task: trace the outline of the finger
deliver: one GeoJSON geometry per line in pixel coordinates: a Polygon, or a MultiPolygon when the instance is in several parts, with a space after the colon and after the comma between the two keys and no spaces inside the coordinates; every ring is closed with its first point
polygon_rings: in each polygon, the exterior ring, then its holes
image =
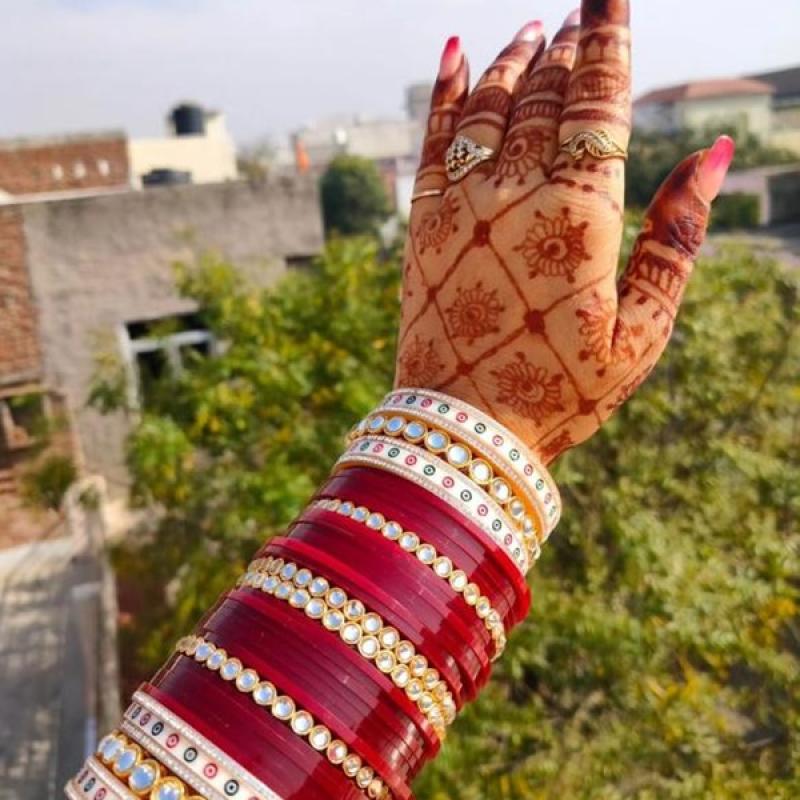
{"type": "Polygon", "coordinates": [[[709,150],[698,152],[681,162],[661,186],[647,212],[642,232],[637,241],[627,268],[619,283],[618,321],[614,331],[613,361],[622,364],[636,356],[655,362],[666,345],[696,256],[705,236],[711,204],[718,194],[734,155],[735,147],[733,140],[722,135],[709,150]]]}
{"type": "MultiPolygon", "coordinates": [[[[568,86],[565,105],[561,115],[559,139],[562,144],[580,133],[606,133],[622,150],[627,150],[630,137],[631,119],[631,85],[629,7],[629,0],[583,0],[581,14],[581,28],[575,63],[568,86]]],[[[624,171],[620,169],[599,170],[594,184],[601,183],[614,201],[621,204],[624,190],[624,171]]],[[[594,157],[588,152],[583,167],[592,170],[594,157]]],[[[565,153],[563,163],[568,163],[572,158],[565,153]]]]}
{"type": "MultiPolygon", "coordinates": [[[[445,153],[453,139],[456,125],[460,117],[468,95],[469,83],[469,68],[458,37],[451,37],[446,43],[441,59],[439,71],[432,95],[431,105],[419,168],[417,173],[414,192],[444,190],[449,185],[445,170],[445,153]]],[[[428,205],[436,200],[435,195],[431,200],[425,199],[421,202],[428,205]]]]}
{"type": "Polygon", "coordinates": [[[518,84],[509,126],[495,172],[497,186],[507,180],[522,185],[543,178],[554,161],[558,147],[559,120],[564,104],[568,82],[574,62],[579,30],[580,10],[571,12],[543,55],[534,61],[518,84]]]}
{"type": "Polygon", "coordinates": [[[512,96],[518,80],[544,43],[542,22],[534,21],[523,26],[511,42],[498,56],[482,76],[467,101],[456,132],[496,151],[500,149],[508,123],[512,104],[512,96]]]}

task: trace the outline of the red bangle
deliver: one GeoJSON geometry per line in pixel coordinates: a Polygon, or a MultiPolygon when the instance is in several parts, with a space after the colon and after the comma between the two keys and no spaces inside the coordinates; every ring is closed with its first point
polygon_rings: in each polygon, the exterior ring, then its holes
{"type": "MultiPolygon", "coordinates": [[[[270,636],[272,659],[248,648],[249,634],[259,617],[251,609],[246,620],[241,608],[234,610],[223,605],[217,611],[204,638],[223,648],[230,647],[230,653],[274,683],[280,691],[285,693],[348,744],[350,748],[364,759],[389,786],[398,800],[410,797],[408,786],[401,779],[401,774],[408,774],[411,765],[403,757],[405,753],[398,740],[397,732],[389,732],[389,739],[381,738],[371,711],[357,720],[354,727],[352,718],[348,720],[340,707],[338,714],[333,711],[328,697],[324,704],[315,693],[308,690],[302,678],[308,667],[304,670],[297,659],[288,658],[278,663],[277,655],[282,655],[282,649],[271,631],[270,636]],[[403,762],[390,764],[376,746],[392,754],[392,758],[403,762]],[[364,732],[364,737],[356,732],[356,727],[364,732]],[[372,738],[366,738],[371,732],[372,738]]],[[[286,640],[296,639],[288,630],[286,640]]],[[[310,676],[313,686],[313,668],[310,676]]]]}
{"type": "Polygon", "coordinates": [[[331,687],[341,691],[344,685],[353,697],[353,702],[360,702],[371,709],[387,709],[381,716],[389,721],[393,731],[405,730],[414,743],[412,750],[416,751],[418,740],[428,750],[439,751],[440,741],[428,719],[400,688],[395,685],[387,675],[375,670],[374,666],[351,648],[340,641],[336,647],[331,647],[331,638],[336,636],[303,615],[303,623],[299,624],[296,612],[270,596],[251,589],[232,591],[229,595],[231,600],[251,606],[264,620],[270,631],[276,629],[275,635],[280,635],[294,626],[299,628],[297,638],[301,646],[311,648],[316,655],[315,667],[318,663],[330,677],[331,687]]]}
{"type": "Polygon", "coordinates": [[[325,576],[334,585],[338,584],[349,593],[357,597],[368,607],[396,627],[415,647],[419,653],[423,652],[432,667],[438,670],[452,692],[455,701],[459,709],[466,700],[474,698],[477,692],[474,681],[467,675],[463,675],[451,651],[442,647],[441,639],[430,638],[436,634],[422,626],[419,620],[409,614],[408,610],[379,586],[368,580],[353,567],[331,559],[328,554],[299,540],[276,537],[267,545],[266,552],[298,563],[316,573],[325,576]]]}
{"type": "MultiPolygon", "coordinates": [[[[303,616],[308,625],[299,627],[292,611],[270,597],[263,598],[245,595],[245,590],[231,595],[229,599],[234,606],[220,609],[207,626],[222,647],[241,649],[244,641],[249,652],[256,654],[254,658],[290,674],[300,680],[302,676],[317,696],[325,697],[329,709],[342,723],[330,726],[339,730],[347,727],[360,731],[368,724],[373,727],[370,742],[387,741],[387,748],[381,755],[388,762],[397,751],[408,762],[410,771],[425,755],[425,751],[436,752],[439,744],[424,716],[382,673],[366,675],[358,664],[354,670],[344,659],[331,658],[332,654],[354,656],[354,652],[341,642],[334,648],[326,631],[303,616]],[[238,632],[239,627],[245,628],[246,639],[242,639],[238,632]],[[256,646],[261,642],[270,642],[266,650],[256,646]],[[421,734],[423,726],[427,729],[428,737],[421,734]]],[[[398,769],[401,765],[391,764],[391,769],[398,769]]],[[[264,671],[269,674],[269,665],[264,671]]]]}
{"type": "Polygon", "coordinates": [[[372,574],[380,577],[381,586],[395,597],[414,599],[413,612],[430,630],[444,631],[457,648],[453,652],[463,672],[465,671],[481,685],[487,680],[491,667],[492,640],[484,624],[466,604],[462,602],[426,567],[416,560],[414,565],[404,564],[407,555],[381,536],[370,538],[372,546],[365,548],[365,534],[360,524],[342,516],[320,510],[312,520],[295,523],[288,539],[304,541],[323,550],[332,557],[343,563],[358,566],[372,574]]]}
{"type": "MultiPolygon", "coordinates": [[[[330,479],[317,493],[322,497],[338,497],[373,506],[386,516],[395,519],[405,528],[424,532],[425,539],[449,555],[455,546],[473,562],[475,569],[484,570],[494,578],[483,581],[496,586],[514,611],[509,624],[517,624],[527,615],[530,605],[530,589],[517,568],[505,552],[466,517],[459,514],[441,499],[410,482],[380,470],[362,467],[353,467],[342,471],[330,479]]],[[[503,609],[499,596],[491,598],[501,614],[503,609]]]]}
{"type": "Polygon", "coordinates": [[[221,685],[216,676],[184,657],[175,657],[170,662],[159,685],[144,685],[143,690],[195,729],[256,777],[265,783],[285,800],[304,800],[309,797],[327,800],[332,797],[364,800],[364,795],[320,753],[298,739],[282,723],[268,715],[260,714],[244,696],[235,697],[221,685]],[[203,714],[196,713],[198,698],[202,698],[203,714]],[[233,731],[240,731],[241,735],[231,735],[233,731]]]}

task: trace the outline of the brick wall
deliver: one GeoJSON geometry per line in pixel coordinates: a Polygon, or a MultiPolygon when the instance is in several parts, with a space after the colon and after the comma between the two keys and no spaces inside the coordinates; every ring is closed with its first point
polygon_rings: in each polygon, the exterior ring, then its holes
{"type": "Polygon", "coordinates": [[[26,263],[26,253],[22,210],[14,207],[0,208],[0,385],[36,379],[40,370],[40,357],[36,317],[26,263]]]}
{"type": "Polygon", "coordinates": [[[127,185],[129,181],[129,168],[126,139],[123,134],[104,136],[67,137],[49,140],[17,140],[0,142],[0,191],[13,195],[22,195],[114,187],[127,185]]]}

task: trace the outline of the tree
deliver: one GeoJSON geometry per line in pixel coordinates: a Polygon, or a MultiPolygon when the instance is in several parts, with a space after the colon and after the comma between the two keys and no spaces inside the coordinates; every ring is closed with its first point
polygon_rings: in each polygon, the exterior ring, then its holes
{"type": "MultiPolygon", "coordinates": [[[[415,786],[419,800],[534,800],[539,798],[669,800],[797,797],[800,790],[800,583],[800,444],[798,284],[781,266],[734,248],[700,261],[666,359],[634,399],[600,433],[556,465],[567,513],[531,578],[534,602],[530,620],[516,632],[487,692],[456,724],[441,755],[415,786]]],[[[341,436],[391,385],[400,267],[398,252],[381,263],[374,244],[357,240],[333,242],[311,273],[293,274],[269,293],[247,289],[232,268],[210,260],[181,274],[181,287],[204,306],[211,329],[228,345],[217,359],[202,359],[176,379],[135,429],[127,451],[137,499],[158,504],[164,513],[156,530],[125,545],[116,555],[121,579],[139,583],[148,598],[147,610],[124,633],[138,679],[161,663],[172,644],[237,576],[260,541],[281,531],[304,504],[341,449],[341,436]]]]}
{"type": "Polygon", "coordinates": [[[374,163],[364,158],[348,155],[339,155],[331,162],[321,180],[321,196],[325,226],[328,233],[336,232],[342,235],[374,234],[390,214],[390,206],[381,177],[374,163]]]}
{"type": "MultiPolygon", "coordinates": [[[[691,153],[708,146],[720,132],[715,129],[706,131],[685,130],[669,135],[635,131],[631,141],[626,173],[627,201],[632,207],[646,208],[658,188],[677,163],[691,153]]],[[[736,131],[729,131],[737,143],[736,155],[732,167],[734,171],[758,166],[798,162],[798,156],[790,151],[764,146],[754,134],[742,135],[736,131]]]]}

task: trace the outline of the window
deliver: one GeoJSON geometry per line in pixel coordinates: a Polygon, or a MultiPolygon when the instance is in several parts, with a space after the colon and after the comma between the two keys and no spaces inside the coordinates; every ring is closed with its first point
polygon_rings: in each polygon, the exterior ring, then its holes
{"type": "Polygon", "coordinates": [[[98,159],[96,163],[97,168],[98,172],[101,176],[105,177],[109,176],[111,171],[111,167],[110,162],[106,159],[98,159]]]}
{"type": "Polygon", "coordinates": [[[76,161],[73,166],[73,174],[76,179],[81,179],[85,177],[87,173],[86,165],[81,161],[76,161]]]}
{"type": "Polygon", "coordinates": [[[63,180],[64,174],[63,167],[57,163],[52,166],[51,171],[52,176],[55,181],[59,181],[63,180]]]}
{"type": "Polygon", "coordinates": [[[128,373],[129,403],[132,407],[146,407],[149,399],[153,399],[160,386],[160,379],[168,375],[179,376],[198,359],[214,355],[217,351],[217,342],[197,313],[150,320],[130,322],[124,325],[122,333],[122,348],[128,373]]]}

